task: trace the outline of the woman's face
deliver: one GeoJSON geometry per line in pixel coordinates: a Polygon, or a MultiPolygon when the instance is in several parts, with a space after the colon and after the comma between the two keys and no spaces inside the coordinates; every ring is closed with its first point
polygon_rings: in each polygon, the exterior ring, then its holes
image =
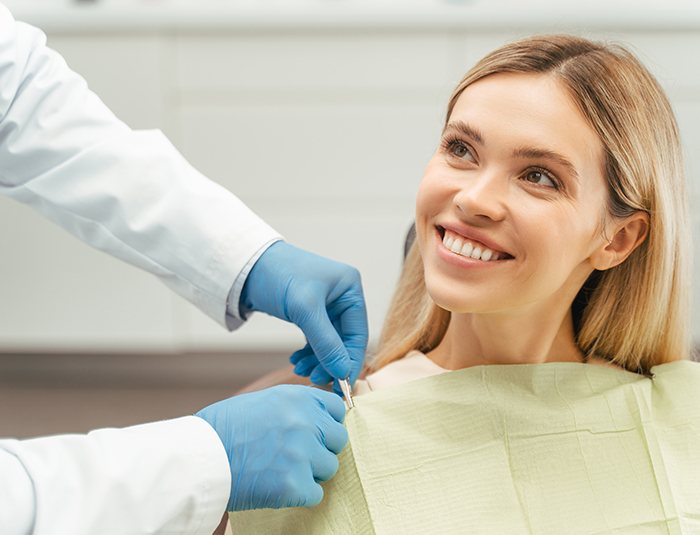
{"type": "Polygon", "coordinates": [[[520,313],[544,312],[557,304],[568,307],[593,268],[590,256],[606,244],[601,226],[606,209],[607,197],[601,142],[560,83],[549,75],[504,73],[489,76],[467,87],[458,99],[443,134],[440,146],[428,164],[417,195],[416,218],[417,238],[423,259],[427,290],[438,305],[457,313],[488,313],[509,311],[520,313]]]}

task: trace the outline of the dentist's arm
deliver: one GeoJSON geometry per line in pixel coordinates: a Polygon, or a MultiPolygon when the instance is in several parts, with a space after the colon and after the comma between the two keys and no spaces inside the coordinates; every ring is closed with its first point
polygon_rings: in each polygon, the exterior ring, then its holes
{"type": "Polygon", "coordinates": [[[233,328],[242,322],[238,314],[227,316],[227,298],[232,287],[244,284],[246,266],[280,236],[230,192],[204,176],[190,165],[159,130],[134,131],[115,117],[96,95],[89,90],[84,79],[69,69],[61,56],[46,46],[44,34],[35,28],[15,21],[0,3],[0,193],[28,204],[88,244],[156,275],[160,280],[221,324],[233,328]]]}
{"type": "MultiPolygon", "coordinates": [[[[85,242],[148,271],[221,323],[233,329],[241,320],[237,304],[250,271],[265,274],[278,260],[270,246],[280,238],[233,195],[195,171],[158,131],[135,132],[117,120],[57,54],[46,47],[42,32],[16,22],[0,4],[0,192],[31,205],[85,242]]],[[[255,407],[276,406],[278,410],[251,423],[245,417],[256,412],[235,410],[241,401],[232,400],[195,416],[118,430],[99,430],[89,434],[42,438],[26,441],[0,440],[0,532],[13,533],[135,533],[167,530],[174,533],[206,533],[215,527],[231,494],[231,479],[259,480],[250,464],[234,465],[230,452],[275,450],[275,441],[263,442],[288,422],[309,421],[311,426],[300,431],[301,441],[288,446],[306,453],[280,469],[290,484],[275,504],[315,502],[319,494],[311,480],[333,475],[325,452],[333,453],[342,446],[342,436],[312,449],[320,430],[330,430],[340,417],[329,401],[319,401],[315,392],[307,388],[280,405],[278,393],[262,393],[255,399],[255,407]],[[310,467],[321,466],[320,474],[310,467]]],[[[354,271],[346,266],[317,281],[330,262],[315,256],[310,265],[298,262],[293,270],[294,288],[284,300],[297,311],[283,318],[299,323],[311,342],[324,332],[327,339],[352,339],[353,348],[366,342],[366,324],[348,328],[342,288],[344,275],[354,271]],[[328,326],[306,321],[300,310],[318,311],[330,307],[328,326]]],[[[251,507],[277,498],[244,491],[235,495],[251,507]]],[[[250,292],[250,309],[268,311],[269,300],[260,300],[260,291],[250,292]]],[[[332,342],[328,347],[331,369],[346,374],[332,342]]],[[[251,483],[250,490],[263,488],[251,483]]]]}
{"type": "Polygon", "coordinates": [[[286,385],[221,401],[203,409],[194,416],[120,429],[102,429],[83,435],[67,435],[24,440],[0,440],[0,532],[4,535],[48,535],[68,533],[72,535],[132,535],[156,533],[211,535],[225,510],[310,506],[319,503],[323,495],[319,482],[331,478],[339,468],[336,456],[347,443],[347,433],[342,423],[346,409],[341,399],[334,394],[308,387],[286,385]]]}
{"type": "Polygon", "coordinates": [[[188,417],[120,429],[102,429],[83,435],[63,435],[24,440],[0,440],[0,532],[4,535],[52,535],[57,534],[86,535],[130,535],[160,533],[210,535],[219,522],[230,495],[231,475],[225,450],[215,431],[202,418],[188,417]]]}
{"type": "Polygon", "coordinates": [[[368,338],[365,305],[357,270],[281,243],[269,247],[281,237],[231,193],[196,171],[159,131],[134,131],[118,120],[57,53],[45,46],[45,36],[39,30],[15,21],[0,4],[0,192],[31,205],[86,243],[150,272],[221,324],[233,329],[242,322],[240,311],[259,310],[299,325],[310,345],[293,356],[299,371],[318,383],[349,375],[353,381],[361,367],[368,338]]]}

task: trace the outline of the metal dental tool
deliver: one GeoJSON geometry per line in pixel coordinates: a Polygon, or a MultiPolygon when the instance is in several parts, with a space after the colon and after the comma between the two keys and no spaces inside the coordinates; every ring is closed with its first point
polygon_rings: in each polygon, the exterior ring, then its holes
{"type": "Polygon", "coordinates": [[[351,389],[350,385],[347,379],[339,379],[339,384],[344,396],[346,402],[348,407],[348,410],[354,408],[354,403],[352,398],[351,389]]]}

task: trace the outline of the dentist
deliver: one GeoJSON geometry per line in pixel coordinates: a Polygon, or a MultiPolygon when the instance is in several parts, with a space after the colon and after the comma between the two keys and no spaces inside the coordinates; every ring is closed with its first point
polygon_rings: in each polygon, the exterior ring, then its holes
{"type": "MultiPolygon", "coordinates": [[[[87,243],[150,272],[231,331],[252,311],[262,311],[300,326],[309,344],[291,358],[316,383],[326,383],[335,378],[358,377],[367,342],[366,310],[358,271],[291,246],[230,193],[193,169],[159,131],[133,131],[115,117],[59,55],[45,46],[45,37],[39,30],[18,22],[0,4],[0,192],[28,204],[87,243]]],[[[90,433],[23,440],[0,439],[0,532],[4,534],[115,534],[168,533],[211,534],[225,510],[313,505],[323,498],[319,482],[331,478],[337,470],[337,455],[347,442],[342,399],[334,394],[302,386],[284,386],[220,401],[191,416],[121,429],[96,430],[90,433]]]]}

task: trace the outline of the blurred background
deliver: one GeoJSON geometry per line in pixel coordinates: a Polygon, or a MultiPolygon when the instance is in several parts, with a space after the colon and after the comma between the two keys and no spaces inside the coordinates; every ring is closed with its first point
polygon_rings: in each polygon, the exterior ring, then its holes
{"type": "MultiPolygon", "coordinates": [[[[448,97],[459,79],[482,55],[510,40],[535,33],[566,32],[627,43],[656,74],[673,102],[684,140],[692,208],[700,191],[700,7],[691,0],[663,2],[614,0],[567,4],[550,0],[286,0],[2,0],[16,18],[42,28],[54,47],[121,119],[136,129],[160,128],[194,166],[235,193],[294,244],[358,267],[363,277],[373,344],[376,340],[401,266],[403,240],[413,216],[414,195],[423,169],[436,146],[448,97]]],[[[265,372],[285,365],[289,354],[304,344],[297,329],[258,314],[234,335],[226,332],[151,276],[93,250],[19,203],[0,197],[0,435],[18,436],[83,431],[98,426],[122,425],[190,413],[212,401],[227,396],[265,372]]],[[[694,307],[695,338],[700,338],[700,317],[694,307]]],[[[697,236],[700,212],[693,210],[693,232],[697,236]]]]}

